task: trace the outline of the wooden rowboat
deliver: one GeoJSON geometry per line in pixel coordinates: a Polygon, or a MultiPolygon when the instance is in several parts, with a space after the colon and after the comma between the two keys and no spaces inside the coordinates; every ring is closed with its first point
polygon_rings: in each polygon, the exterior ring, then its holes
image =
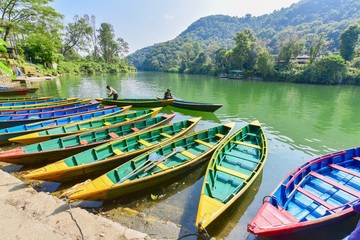
{"type": "Polygon", "coordinates": [[[188,172],[193,168],[202,162],[208,160],[212,153],[217,147],[228,135],[234,126],[233,122],[194,133],[181,138],[146,152],[136,157],[103,175],[87,183],[75,187],[68,197],[72,199],[103,200],[116,198],[146,189],[147,190],[165,183],[188,172]]]}
{"type": "Polygon", "coordinates": [[[29,91],[29,89],[0,89],[0,96],[4,96],[19,95],[26,95],[29,91]]]}
{"type": "Polygon", "coordinates": [[[258,121],[254,121],[240,129],[233,134],[218,147],[211,158],[206,171],[200,197],[196,221],[196,225],[200,231],[204,229],[211,223],[238,199],[250,186],[255,180],[262,170],[267,158],[267,143],[265,135],[258,121]]]}
{"type": "Polygon", "coordinates": [[[199,111],[213,112],[223,106],[222,104],[205,103],[199,102],[183,101],[185,100],[174,99],[172,103],[171,102],[171,106],[181,108],[199,111]]]}
{"type": "Polygon", "coordinates": [[[60,137],[74,134],[87,131],[98,128],[103,127],[109,126],[123,122],[134,121],[141,119],[147,118],[154,117],[160,112],[162,108],[155,108],[153,109],[149,109],[133,112],[114,115],[91,119],[74,123],[67,124],[57,127],[27,134],[16,137],[10,138],[9,141],[18,143],[27,144],[31,144],[48,140],[60,137]]]}
{"type": "Polygon", "coordinates": [[[15,126],[28,124],[36,122],[44,121],[59,118],[66,117],[93,112],[95,110],[99,110],[98,106],[101,102],[94,102],[94,103],[82,106],[77,108],[67,109],[60,111],[53,112],[49,113],[42,113],[23,115],[16,115],[6,116],[0,115],[0,128],[7,128],[15,126]]]}
{"type": "Polygon", "coordinates": [[[41,97],[37,97],[38,96],[34,97],[16,97],[4,98],[0,98],[0,102],[16,102],[29,101],[33,101],[42,100],[51,99],[51,97],[47,96],[41,97]]]}
{"type": "Polygon", "coordinates": [[[73,122],[77,122],[87,120],[92,118],[96,118],[103,117],[115,114],[126,111],[131,107],[115,108],[113,106],[109,106],[104,108],[95,110],[91,113],[87,113],[73,116],[55,119],[49,120],[28,124],[16,126],[8,128],[0,129],[0,145],[10,144],[9,139],[29,133],[40,131],[42,130],[54,128],[59,126],[73,122]]]}
{"type": "Polygon", "coordinates": [[[146,131],[131,135],[121,139],[110,142],[69,157],[54,163],[35,170],[24,176],[25,178],[60,182],[68,181],[90,177],[94,178],[95,174],[99,175],[118,166],[127,160],[156,147],[169,142],[193,130],[196,125],[200,120],[200,118],[196,118],[194,119],[186,120],[150,129],[146,131]]]}
{"type": "MultiPolygon", "coordinates": [[[[48,107],[61,105],[74,102],[78,102],[78,98],[68,98],[68,99],[61,101],[45,103],[35,104],[22,105],[6,106],[0,106],[0,111],[8,110],[27,109],[32,109],[48,107]]],[[[88,102],[92,101],[90,100],[92,99],[87,99],[88,102]]]]}
{"type": "Polygon", "coordinates": [[[50,140],[21,147],[1,152],[0,153],[0,161],[16,164],[27,165],[53,162],[73,155],[89,149],[137,132],[142,131],[168,123],[175,117],[175,114],[170,114],[168,115],[159,116],[152,118],[144,119],[133,122],[128,122],[117,124],[111,126],[100,128],[85,132],[50,140]]]}
{"type": "Polygon", "coordinates": [[[78,100],[78,98],[58,98],[54,99],[50,99],[36,100],[20,101],[16,101],[12,102],[13,101],[2,102],[0,103],[0,107],[9,107],[16,106],[31,105],[35,105],[50,104],[54,103],[54,104],[66,102],[72,102],[76,100],[78,100]]]}
{"type": "Polygon", "coordinates": [[[40,105],[29,107],[30,106],[19,108],[15,108],[5,109],[1,108],[0,110],[0,114],[2,115],[5,114],[9,114],[16,113],[14,114],[23,113],[28,113],[45,112],[49,111],[58,110],[70,107],[74,107],[75,105],[82,104],[86,104],[92,101],[90,100],[92,99],[81,99],[83,100],[78,100],[73,102],[69,102],[61,103],[55,105],[51,105],[49,104],[48,106],[40,105]]]}
{"type": "Polygon", "coordinates": [[[0,112],[0,118],[3,117],[17,117],[26,116],[30,117],[33,115],[35,116],[41,114],[57,114],[58,112],[62,112],[70,110],[83,109],[98,108],[99,102],[94,101],[94,102],[85,103],[85,104],[79,103],[81,104],[75,104],[51,108],[40,109],[30,110],[16,110],[0,112]]]}
{"type": "Polygon", "coordinates": [[[123,106],[130,105],[134,107],[162,107],[170,105],[173,101],[173,99],[125,99],[112,100],[111,98],[96,98],[97,101],[101,101],[103,105],[112,105],[123,106]]]}
{"type": "Polygon", "coordinates": [[[360,196],[360,147],[333,153],[316,158],[306,163],[289,173],[271,195],[264,198],[264,203],[254,218],[248,226],[248,231],[257,235],[272,237],[287,237],[288,240],[293,236],[321,226],[336,226],[334,223],[341,221],[354,214],[353,204],[359,200],[360,196]]]}

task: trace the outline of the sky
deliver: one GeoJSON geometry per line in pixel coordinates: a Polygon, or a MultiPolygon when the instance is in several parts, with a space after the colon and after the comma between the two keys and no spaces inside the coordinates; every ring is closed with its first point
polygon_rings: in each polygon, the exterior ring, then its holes
{"type": "Polygon", "coordinates": [[[129,44],[129,52],[132,53],[139,49],[159,43],[174,39],[184,31],[194,22],[203,17],[220,14],[238,17],[242,17],[249,13],[253,16],[258,16],[288,7],[292,4],[301,0],[55,0],[51,5],[58,12],[64,15],[64,24],[72,22],[75,15],[82,16],[86,14],[95,16],[97,27],[102,23],[111,23],[114,27],[116,38],[121,37],[129,44]]]}

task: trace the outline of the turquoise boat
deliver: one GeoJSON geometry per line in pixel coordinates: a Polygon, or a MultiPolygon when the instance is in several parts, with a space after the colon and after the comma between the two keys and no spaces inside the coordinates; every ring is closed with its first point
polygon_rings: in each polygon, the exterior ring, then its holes
{"type": "Polygon", "coordinates": [[[29,133],[40,131],[45,129],[49,129],[66,124],[72,123],[73,122],[77,122],[94,118],[116,114],[125,111],[131,107],[115,108],[110,106],[102,109],[98,109],[91,113],[87,113],[74,116],[67,117],[38,122],[34,123],[16,126],[8,128],[0,129],[0,145],[5,145],[10,143],[9,139],[29,133]]]}
{"type": "Polygon", "coordinates": [[[122,197],[136,192],[150,190],[154,187],[158,187],[162,184],[168,183],[180,176],[184,176],[201,163],[209,159],[212,154],[221,142],[225,140],[233,129],[235,124],[231,123],[203,130],[180,138],[148,151],[91,181],[74,187],[68,194],[68,199],[101,200],[107,200],[122,197]]]}
{"type": "Polygon", "coordinates": [[[135,121],[141,119],[147,118],[154,117],[160,112],[162,108],[156,108],[152,109],[149,109],[133,112],[114,115],[110,116],[106,116],[73,123],[66,124],[62,126],[44,130],[31,133],[23,135],[16,137],[10,138],[9,141],[24,144],[31,144],[48,140],[68,135],[77,134],[75,133],[83,132],[102,127],[109,126],[123,122],[130,121],[135,121]]]}
{"type": "Polygon", "coordinates": [[[137,132],[144,131],[170,122],[175,116],[175,114],[168,114],[170,115],[157,116],[152,118],[144,119],[133,122],[129,122],[121,123],[106,127],[98,128],[90,131],[53,139],[39,143],[28,145],[5,151],[0,152],[0,161],[15,164],[25,165],[50,163],[73,155],[92,148],[137,132]]]}
{"type": "Polygon", "coordinates": [[[39,97],[35,96],[37,97],[14,97],[4,98],[0,98],[0,102],[15,102],[20,101],[18,102],[27,101],[32,101],[43,100],[50,99],[53,97],[47,96],[39,97]]]}
{"type": "Polygon", "coordinates": [[[217,148],[210,160],[204,178],[198,206],[198,210],[195,224],[200,231],[204,230],[207,226],[213,222],[237,200],[243,195],[260,174],[266,161],[268,150],[266,138],[259,121],[254,121],[249,124],[241,128],[234,133],[217,148]]]}
{"type": "Polygon", "coordinates": [[[17,106],[7,107],[0,107],[0,112],[9,112],[23,110],[31,110],[46,109],[58,107],[62,107],[77,104],[83,104],[91,102],[91,99],[82,99],[84,100],[79,100],[63,102],[59,102],[50,104],[41,104],[17,106]]]}
{"type": "Polygon", "coordinates": [[[59,99],[54,101],[53,99],[46,100],[40,101],[33,101],[35,102],[31,104],[32,101],[26,102],[16,102],[0,103],[0,111],[6,110],[19,109],[39,108],[49,106],[59,105],[72,102],[75,102],[79,100],[78,98],[66,98],[64,99],[59,99]]]}
{"type": "Polygon", "coordinates": [[[149,150],[167,143],[177,138],[182,136],[192,130],[200,120],[200,118],[192,119],[165,125],[142,132],[131,135],[121,139],[110,142],[69,157],[54,163],[32,171],[23,177],[30,179],[34,179],[61,182],[76,180],[82,178],[95,178],[93,177],[116,167],[127,160],[149,150]]]}

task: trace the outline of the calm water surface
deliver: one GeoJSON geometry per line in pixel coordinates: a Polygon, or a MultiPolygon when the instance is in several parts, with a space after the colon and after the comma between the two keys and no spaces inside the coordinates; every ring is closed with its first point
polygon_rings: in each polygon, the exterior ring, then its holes
{"type": "MultiPolygon", "coordinates": [[[[40,90],[35,94],[40,95],[51,95],[57,97],[70,97],[93,98],[106,96],[106,85],[110,85],[119,91],[119,97],[128,98],[151,98],[162,95],[167,88],[171,89],[174,97],[191,101],[222,103],[223,107],[214,113],[202,113],[167,107],[162,111],[166,113],[173,112],[177,113],[175,120],[180,120],[194,116],[202,116],[202,120],[197,129],[201,129],[214,126],[221,123],[234,122],[240,127],[255,119],[259,120],[265,129],[269,148],[269,155],[262,174],[243,197],[217,221],[209,227],[208,232],[214,237],[230,239],[264,239],[247,233],[246,227],[261,205],[263,197],[270,194],[277,185],[288,172],[303,163],[319,155],[360,145],[360,112],[359,108],[360,96],[360,88],[349,86],[324,86],[261,82],[257,81],[220,79],[214,77],[155,73],[135,73],[126,75],[79,76],[46,81],[39,83],[40,90]]],[[[171,185],[156,189],[152,193],[163,198],[156,201],[149,200],[148,194],[120,203],[124,206],[129,206],[136,209],[182,225],[182,232],[196,232],[194,224],[205,165],[183,178],[178,180],[171,185]]],[[[351,231],[350,222],[346,222],[331,232],[329,236],[324,235],[324,231],[318,231],[315,239],[341,239],[351,231]]]]}

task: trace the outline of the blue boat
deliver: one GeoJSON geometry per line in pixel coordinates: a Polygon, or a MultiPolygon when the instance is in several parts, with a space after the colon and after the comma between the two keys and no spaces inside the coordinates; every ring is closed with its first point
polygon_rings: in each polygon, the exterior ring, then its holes
{"type": "Polygon", "coordinates": [[[262,206],[251,222],[248,226],[248,231],[254,234],[269,237],[287,237],[288,240],[298,235],[320,227],[330,226],[331,227],[336,226],[336,223],[342,221],[355,214],[354,205],[360,198],[360,147],[358,147],[333,153],[318,157],[300,166],[288,174],[270,196],[265,197],[262,206]]]}
{"type": "Polygon", "coordinates": [[[120,113],[129,109],[130,106],[119,108],[114,108],[113,106],[109,106],[102,109],[99,109],[94,112],[90,113],[86,113],[78,115],[68,117],[60,118],[49,120],[28,124],[16,126],[8,128],[0,129],[0,145],[5,145],[10,143],[7,139],[11,138],[30,133],[50,129],[59,126],[75,122],[77,122],[94,118],[113,115],[120,113]]]}
{"type": "Polygon", "coordinates": [[[77,108],[67,109],[61,111],[57,111],[48,113],[40,113],[24,115],[16,115],[4,116],[0,116],[0,128],[7,128],[15,126],[27,124],[42,121],[65,117],[87,113],[95,112],[95,111],[99,110],[98,105],[99,107],[100,102],[96,102],[85,106],[81,106],[77,108]]]}
{"type": "Polygon", "coordinates": [[[8,110],[0,110],[0,116],[8,116],[19,115],[17,116],[23,115],[27,115],[43,113],[48,113],[70,109],[89,106],[94,103],[87,100],[83,101],[82,101],[75,103],[70,103],[63,105],[58,106],[48,107],[33,109],[28,109],[8,110]]]}
{"type": "Polygon", "coordinates": [[[75,101],[79,98],[59,98],[55,99],[51,99],[41,100],[32,101],[16,102],[18,101],[13,102],[9,101],[10,102],[4,102],[0,103],[0,107],[16,106],[33,105],[38,105],[45,104],[54,103],[54,104],[62,102],[68,102],[75,101]]]}

